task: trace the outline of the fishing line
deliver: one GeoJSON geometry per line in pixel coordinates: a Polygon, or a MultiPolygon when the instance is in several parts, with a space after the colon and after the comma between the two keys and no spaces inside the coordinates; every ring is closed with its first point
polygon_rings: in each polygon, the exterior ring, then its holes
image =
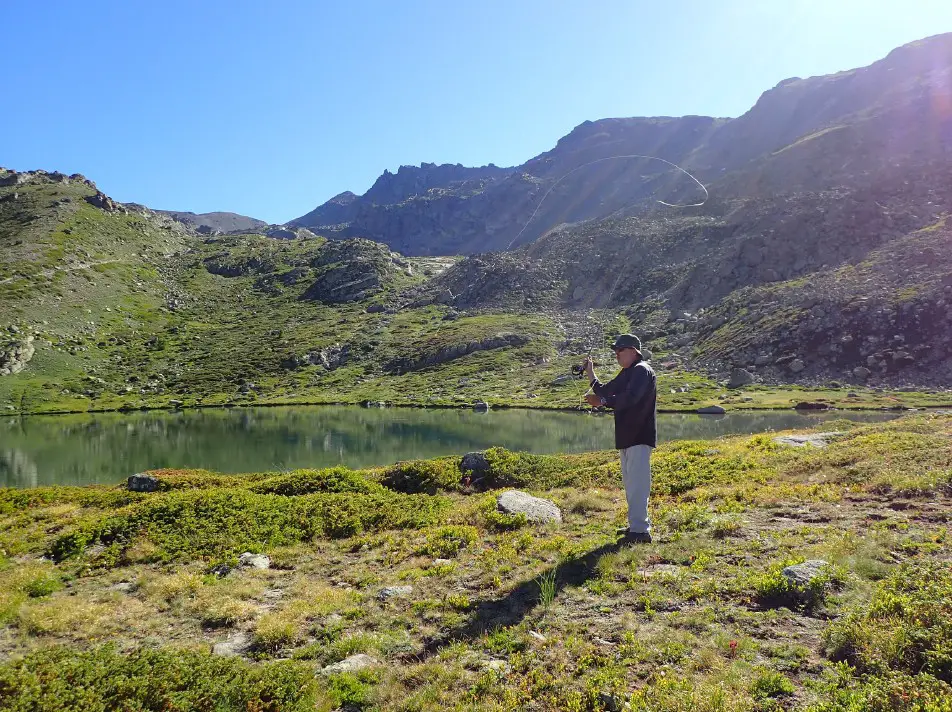
{"type": "Polygon", "coordinates": [[[706,187],[693,175],[678,165],[660,157],[636,154],[620,155],[601,158],[580,165],[564,174],[548,189],[523,227],[506,247],[506,251],[510,250],[514,244],[525,231],[536,215],[549,194],[566,178],[581,169],[594,164],[610,160],[629,159],[656,160],[676,169],[687,176],[699,186],[704,192],[704,198],[701,202],[686,204],[675,204],[660,200],[655,201],[667,207],[677,208],[700,207],[704,205],[709,198],[709,193],[706,187]]]}

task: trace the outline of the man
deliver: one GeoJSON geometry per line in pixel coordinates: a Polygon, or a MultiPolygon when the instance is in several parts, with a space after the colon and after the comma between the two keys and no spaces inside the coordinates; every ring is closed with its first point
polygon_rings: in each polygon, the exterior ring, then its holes
{"type": "Polygon", "coordinates": [[[617,361],[623,370],[608,383],[602,384],[595,375],[592,359],[587,357],[583,367],[590,381],[592,392],[586,396],[587,402],[594,407],[606,407],[614,410],[616,448],[620,450],[622,473],[628,507],[628,527],[622,539],[623,543],[651,543],[650,524],[647,508],[651,482],[650,463],[651,450],[656,446],[656,377],[652,368],[642,359],[640,338],[631,334],[622,334],[616,338],[613,347],[617,361]]]}

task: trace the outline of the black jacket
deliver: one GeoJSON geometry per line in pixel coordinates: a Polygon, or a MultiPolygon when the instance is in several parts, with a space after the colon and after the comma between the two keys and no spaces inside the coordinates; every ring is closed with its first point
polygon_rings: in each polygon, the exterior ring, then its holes
{"type": "Polygon", "coordinates": [[[606,406],[614,410],[615,424],[615,445],[617,449],[623,449],[637,445],[657,446],[656,415],[656,377],[652,368],[643,360],[622,370],[616,377],[604,385],[596,379],[592,383],[593,392],[606,400],[606,406]]]}

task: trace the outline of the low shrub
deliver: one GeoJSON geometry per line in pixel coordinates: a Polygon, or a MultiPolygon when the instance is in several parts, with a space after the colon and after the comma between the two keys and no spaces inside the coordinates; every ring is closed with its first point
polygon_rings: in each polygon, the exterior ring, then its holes
{"type": "Polygon", "coordinates": [[[833,660],[849,662],[861,673],[882,674],[891,671],[913,674],[927,673],[946,683],[952,683],[952,564],[945,562],[932,562],[916,565],[904,564],[881,583],[868,606],[856,611],[829,626],[824,638],[827,655],[833,660]]]}
{"type": "Polygon", "coordinates": [[[790,679],[781,673],[773,670],[761,670],[751,685],[751,694],[756,699],[774,698],[792,695],[794,692],[794,686],[790,679]]]}
{"type": "Polygon", "coordinates": [[[420,555],[428,555],[437,558],[445,558],[454,556],[461,550],[467,547],[478,539],[478,530],[472,526],[459,525],[455,526],[446,526],[433,529],[426,532],[426,541],[415,552],[420,555]]]}
{"type": "Polygon", "coordinates": [[[167,712],[193,710],[221,712],[255,710],[259,712],[302,712],[315,709],[321,694],[311,669],[302,663],[282,662],[254,666],[235,658],[226,658],[188,650],[164,649],[144,649],[122,654],[115,646],[109,645],[82,652],[61,647],[45,649],[0,666],[0,708],[14,712],[105,712],[109,710],[141,710],[167,712]]]}
{"type": "Polygon", "coordinates": [[[299,470],[275,476],[261,481],[249,487],[250,491],[261,494],[274,494],[286,496],[297,496],[316,493],[351,493],[376,494],[384,492],[384,487],[369,480],[359,472],[343,467],[333,467],[319,470],[299,470]]]}
{"type": "Polygon", "coordinates": [[[926,673],[912,675],[902,672],[890,671],[880,675],[865,675],[857,677],[853,668],[844,663],[834,670],[833,678],[816,690],[821,701],[809,708],[807,712],[952,712],[952,686],[926,673]]]}
{"type": "Polygon", "coordinates": [[[398,463],[387,468],[382,472],[381,483],[386,487],[395,491],[410,494],[416,494],[421,493],[433,495],[441,491],[453,491],[459,489],[460,479],[460,473],[458,469],[457,458],[439,458],[431,460],[418,460],[398,463]]]}
{"type": "Polygon", "coordinates": [[[221,558],[244,551],[287,545],[320,537],[341,538],[383,529],[418,528],[438,523],[448,506],[446,499],[419,495],[328,493],[288,497],[258,494],[238,489],[177,491],[154,496],[105,516],[89,518],[74,529],[55,538],[47,552],[56,562],[74,556],[92,543],[117,544],[122,548],[143,537],[155,545],[154,560],[211,557],[221,558]]]}

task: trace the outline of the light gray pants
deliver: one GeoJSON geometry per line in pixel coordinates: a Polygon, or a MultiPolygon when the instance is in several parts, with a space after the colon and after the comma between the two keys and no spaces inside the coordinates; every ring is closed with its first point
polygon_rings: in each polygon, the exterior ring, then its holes
{"type": "Polygon", "coordinates": [[[646,445],[638,445],[620,450],[622,473],[628,507],[628,517],[629,531],[636,533],[645,533],[650,531],[650,521],[648,517],[648,502],[651,484],[650,459],[652,448],[646,445]]]}

